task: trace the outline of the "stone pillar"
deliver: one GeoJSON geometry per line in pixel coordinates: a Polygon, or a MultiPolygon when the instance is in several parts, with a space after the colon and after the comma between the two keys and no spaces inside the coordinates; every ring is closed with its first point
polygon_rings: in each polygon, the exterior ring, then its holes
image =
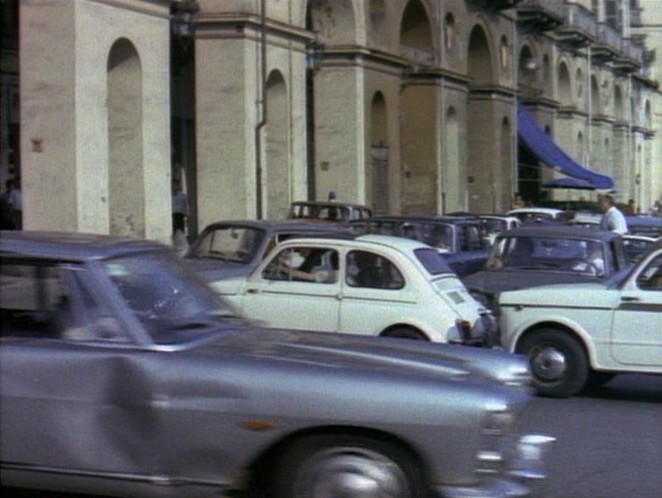
{"type": "Polygon", "coordinates": [[[365,118],[364,77],[363,70],[355,66],[343,66],[333,67],[325,66],[315,76],[314,86],[315,102],[315,163],[316,196],[317,200],[325,200],[330,191],[335,191],[339,201],[365,202],[365,163],[366,157],[364,131],[365,118]]]}
{"type": "Polygon", "coordinates": [[[196,39],[196,108],[199,226],[202,228],[210,223],[224,219],[256,218],[256,150],[255,129],[258,122],[259,88],[258,83],[259,65],[256,41],[248,39],[205,38],[196,39]]]}
{"type": "Polygon", "coordinates": [[[24,207],[24,228],[103,233],[110,233],[110,196],[123,194],[110,191],[108,75],[113,71],[110,55],[118,40],[130,45],[135,52],[138,67],[134,74],[140,83],[139,109],[135,110],[132,123],[141,132],[140,155],[134,162],[141,171],[135,171],[136,177],[142,178],[140,213],[135,213],[137,219],[143,220],[136,230],[127,229],[127,234],[169,242],[171,229],[170,181],[169,6],[146,0],[127,0],[114,4],[85,1],[68,2],[48,0],[36,0],[20,3],[20,57],[22,124],[21,146],[24,207]]]}

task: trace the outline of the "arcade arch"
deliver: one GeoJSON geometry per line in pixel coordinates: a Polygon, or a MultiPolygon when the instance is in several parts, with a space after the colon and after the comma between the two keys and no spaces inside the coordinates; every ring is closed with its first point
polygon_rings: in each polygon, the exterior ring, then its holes
{"type": "Polygon", "coordinates": [[[132,42],[123,38],[117,40],[110,49],[107,62],[109,171],[108,176],[110,235],[144,238],[146,234],[145,219],[145,196],[143,150],[143,117],[142,70],[139,56],[132,42]]]}
{"type": "Polygon", "coordinates": [[[266,106],[268,118],[265,130],[265,141],[266,149],[264,183],[263,190],[266,194],[266,208],[267,218],[273,219],[286,218],[290,201],[291,186],[290,157],[289,137],[290,123],[286,83],[281,73],[274,70],[269,76],[266,83],[266,106]]]}

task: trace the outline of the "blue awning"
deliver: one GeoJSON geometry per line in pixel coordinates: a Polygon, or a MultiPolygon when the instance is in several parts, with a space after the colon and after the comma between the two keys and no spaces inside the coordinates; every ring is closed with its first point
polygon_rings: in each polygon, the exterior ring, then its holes
{"type": "Polygon", "coordinates": [[[608,191],[614,189],[614,180],[609,176],[597,173],[590,170],[575,161],[562,150],[539,126],[533,117],[523,105],[518,104],[518,137],[542,163],[565,175],[586,182],[595,189],[608,191]]]}

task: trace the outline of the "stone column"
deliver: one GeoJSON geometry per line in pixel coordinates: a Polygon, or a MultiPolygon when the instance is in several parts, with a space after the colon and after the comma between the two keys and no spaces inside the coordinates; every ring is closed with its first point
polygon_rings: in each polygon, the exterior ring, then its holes
{"type": "MultiPolygon", "coordinates": [[[[169,5],[145,0],[125,0],[119,4],[84,1],[69,2],[40,0],[20,3],[20,14],[22,135],[21,140],[24,211],[24,228],[104,233],[110,233],[110,197],[126,194],[111,191],[109,114],[114,111],[108,99],[110,75],[116,68],[110,55],[118,43],[130,47],[135,59],[132,75],[139,86],[138,95],[133,95],[137,108],[132,111],[131,130],[124,130],[127,139],[136,140],[134,130],[139,130],[139,154],[128,174],[139,178],[141,200],[133,217],[141,222],[134,227],[127,221],[126,234],[169,242],[171,229],[170,181],[169,5]]],[[[115,144],[121,148],[122,130],[115,130],[115,144]]],[[[117,92],[122,90],[121,85],[112,89],[119,102],[117,92]]]]}

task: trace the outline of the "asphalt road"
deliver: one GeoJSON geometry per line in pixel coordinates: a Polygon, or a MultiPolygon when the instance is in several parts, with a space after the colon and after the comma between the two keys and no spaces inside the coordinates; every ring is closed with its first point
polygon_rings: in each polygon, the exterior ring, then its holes
{"type": "Polygon", "coordinates": [[[566,399],[536,398],[526,424],[529,429],[552,435],[557,439],[547,461],[548,476],[542,485],[543,497],[549,498],[662,498],[662,376],[621,375],[602,387],[581,395],[566,399]]]}
{"type": "MultiPolygon", "coordinates": [[[[524,423],[528,430],[555,436],[557,440],[547,460],[548,476],[541,484],[541,496],[545,498],[662,498],[662,376],[622,375],[606,385],[589,393],[566,399],[536,398],[524,423]]],[[[39,492],[31,490],[20,491],[3,488],[4,498],[64,498],[72,495],[39,492]]],[[[87,498],[82,495],[73,495],[79,498],[87,498]]]]}

